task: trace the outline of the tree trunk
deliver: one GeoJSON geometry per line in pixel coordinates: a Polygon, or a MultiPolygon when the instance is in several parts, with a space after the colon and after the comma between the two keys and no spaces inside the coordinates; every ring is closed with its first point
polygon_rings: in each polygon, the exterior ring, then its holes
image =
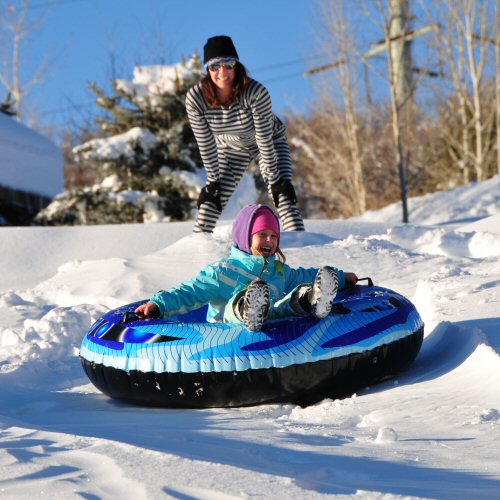
{"type": "Polygon", "coordinates": [[[474,14],[472,11],[466,11],[464,16],[465,32],[465,37],[467,49],[469,73],[472,87],[473,113],[473,120],[475,135],[475,152],[474,165],[477,182],[484,180],[484,160],[483,137],[483,119],[484,121],[480,96],[482,75],[482,58],[480,57],[478,62],[475,50],[475,37],[473,20],[474,14]]]}

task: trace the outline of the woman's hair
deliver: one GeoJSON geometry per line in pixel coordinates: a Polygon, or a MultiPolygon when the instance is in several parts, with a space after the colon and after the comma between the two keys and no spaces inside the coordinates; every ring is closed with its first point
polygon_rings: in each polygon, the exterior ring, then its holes
{"type": "MultiPolygon", "coordinates": [[[[208,71],[201,81],[203,95],[209,107],[212,109],[216,108],[222,105],[218,98],[215,85],[212,80],[212,79],[208,71]]],[[[233,91],[232,100],[236,99],[242,92],[248,83],[249,79],[246,69],[239,61],[236,61],[235,72],[235,76],[233,82],[233,91]]]]}

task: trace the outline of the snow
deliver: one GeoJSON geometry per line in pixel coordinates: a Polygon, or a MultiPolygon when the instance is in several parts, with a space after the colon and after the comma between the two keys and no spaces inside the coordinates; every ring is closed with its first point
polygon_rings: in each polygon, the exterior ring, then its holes
{"type": "MultiPolygon", "coordinates": [[[[434,206],[433,200],[435,199],[433,194],[409,199],[409,221],[414,224],[455,225],[462,225],[500,213],[500,174],[486,181],[453,189],[440,193],[440,206],[434,206]]],[[[397,224],[402,220],[402,214],[401,203],[388,206],[380,210],[367,212],[362,218],[367,221],[382,222],[397,224]]]]}
{"type": "Polygon", "coordinates": [[[64,184],[63,169],[63,159],[60,150],[49,140],[7,115],[0,113],[0,186],[44,196],[51,198],[63,191],[64,184]]]}
{"type": "Polygon", "coordinates": [[[139,103],[147,101],[154,105],[159,105],[161,102],[161,96],[165,94],[175,94],[179,86],[184,84],[184,82],[195,81],[199,77],[200,71],[196,56],[191,56],[188,61],[169,65],[135,66],[133,73],[133,78],[131,81],[123,79],[116,80],[115,84],[117,90],[129,95],[134,96],[135,101],[139,103]]]}
{"type": "Polygon", "coordinates": [[[159,141],[154,134],[145,128],[135,127],[124,133],[107,138],[99,138],[93,139],[72,149],[75,156],[79,161],[92,160],[110,161],[122,158],[134,156],[136,148],[139,146],[146,155],[158,145],[159,141]]]}
{"type": "Polygon", "coordinates": [[[400,207],[395,205],[363,218],[343,220],[307,220],[307,233],[283,233],[281,243],[290,265],[335,265],[403,293],[414,302],[427,325],[423,347],[414,364],[401,376],[342,400],[326,400],[304,409],[293,405],[272,405],[234,409],[181,410],[133,407],[111,400],[92,387],[79,364],[78,351],[83,335],[94,320],[113,307],[146,297],[191,276],[204,265],[227,254],[230,244],[231,220],[221,221],[213,236],[191,234],[192,222],[91,227],[1,228],[0,250],[0,499],[62,498],[195,498],[199,499],[284,498],[364,498],[373,499],[420,498],[497,498],[500,490],[500,293],[499,176],[488,181],[412,200],[412,224],[399,225],[400,207]]]}

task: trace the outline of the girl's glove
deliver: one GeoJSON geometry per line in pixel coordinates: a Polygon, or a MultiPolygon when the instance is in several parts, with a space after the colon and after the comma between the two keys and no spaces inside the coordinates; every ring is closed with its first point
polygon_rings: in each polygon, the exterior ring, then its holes
{"type": "Polygon", "coordinates": [[[281,194],[288,199],[291,203],[296,204],[297,200],[295,190],[290,180],[280,178],[277,182],[271,185],[271,190],[274,203],[277,208],[279,207],[279,195],[281,194]]]}
{"type": "Polygon", "coordinates": [[[202,204],[206,202],[210,202],[215,205],[218,211],[222,213],[222,207],[220,197],[220,185],[219,181],[213,181],[208,183],[201,190],[197,202],[198,210],[202,204]]]}

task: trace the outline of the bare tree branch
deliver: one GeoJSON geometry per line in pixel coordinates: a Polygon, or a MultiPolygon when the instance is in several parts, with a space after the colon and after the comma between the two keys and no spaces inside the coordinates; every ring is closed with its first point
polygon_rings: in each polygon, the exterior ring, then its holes
{"type": "Polygon", "coordinates": [[[1,60],[0,69],[0,82],[12,96],[14,101],[18,120],[22,122],[29,111],[26,105],[26,100],[34,87],[42,82],[49,70],[49,64],[46,59],[41,62],[28,80],[22,81],[21,72],[25,65],[24,50],[29,44],[29,37],[41,27],[46,21],[46,16],[42,14],[33,19],[29,15],[29,8],[27,0],[21,0],[19,7],[12,3],[6,4],[4,11],[0,16],[0,28],[1,32],[0,47],[1,60]]]}

